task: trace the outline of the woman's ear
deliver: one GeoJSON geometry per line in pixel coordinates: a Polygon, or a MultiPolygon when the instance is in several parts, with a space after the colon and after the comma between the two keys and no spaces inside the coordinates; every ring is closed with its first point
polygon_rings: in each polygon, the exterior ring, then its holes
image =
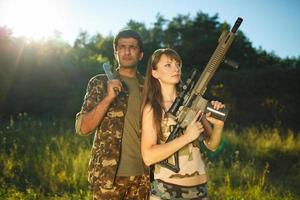
{"type": "Polygon", "coordinates": [[[153,70],[153,68],[151,72],[153,77],[157,79],[158,79],[158,74],[157,70],[153,70]]]}

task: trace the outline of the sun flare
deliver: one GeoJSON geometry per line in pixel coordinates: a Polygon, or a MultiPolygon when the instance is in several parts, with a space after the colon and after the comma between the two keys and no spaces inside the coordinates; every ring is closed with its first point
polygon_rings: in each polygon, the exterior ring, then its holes
{"type": "Polygon", "coordinates": [[[1,14],[8,27],[12,28],[14,35],[20,36],[24,36],[33,39],[37,39],[46,38],[53,35],[56,30],[63,31],[67,27],[64,20],[66,15],[64,6],[61,2],[63,1],[51,0],[8,0],[4,1],[3,7],[4,13],[1,14]]]}

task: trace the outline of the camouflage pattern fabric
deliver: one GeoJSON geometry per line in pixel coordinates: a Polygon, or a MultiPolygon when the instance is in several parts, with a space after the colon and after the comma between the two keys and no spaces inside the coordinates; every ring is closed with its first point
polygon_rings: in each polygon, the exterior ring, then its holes
{"type": "Polygon", "coordinates": [[[151,184],[151,197],[152,195],[156,197],[155,199],[168,200],[166,199],[179,200],[208,200],[208,193],[207,184],[205,183],[200,185],[194,186],[182,186],[176,185],[169,183],[164,182],[160,180],[154,180],[151,184]]]}
{"type": "MultiPolygon", "coordinates": [[[[108,110],[101,124],[96,129],[92,148],[91,157],[88,168],[88,179],[94,191],[98,188],[113,189],[120,157],[122,133],[124,126],[124,120],[127,108],[128,98],[128,94],[126,91],[120,93],[118,97],[114,101],[108,110]]],[[[89,82],[81,111],[76,116],[76,132],[80,135],[81,117],[82,115],[92,110],[107,94],[107,76],[101,74],[92,78],[89,82]]],[[[140,85],[140,91],[142,91],[143,77],[138,73],[138,78],[140,85]]],[[[148,174],[148,170],[145,166],[145,173],[148,174]]],[[[118,73],[116,76],[119,77],[118,73]]]]}
{"type": "Polygon", "coordinates": [[[120,199],[129,200],[148,200],[149,198],[149,193],[150,189],[149,184],[149,177],[148,175],[144,175],[142,176],[118,177],[116,177],[114,186],[111,189],[99,188],[93,191],[93,200],[100,200],[104,199],[115,200],[122,200],[120,199]]]}

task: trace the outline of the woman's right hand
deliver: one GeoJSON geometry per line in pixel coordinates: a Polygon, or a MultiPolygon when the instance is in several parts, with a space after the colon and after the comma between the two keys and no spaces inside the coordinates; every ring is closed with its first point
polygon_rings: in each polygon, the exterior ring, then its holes
{"type": "Polygon", "coordinates": [[[197,139],[204,130],[203,126],[199,120],[198,122],[198,119],[202,113],[203,112],[199,111],[193,120],[187,127],[185,131],[183,136],[184,136],[188,143],[189,143],[197,139]]]}

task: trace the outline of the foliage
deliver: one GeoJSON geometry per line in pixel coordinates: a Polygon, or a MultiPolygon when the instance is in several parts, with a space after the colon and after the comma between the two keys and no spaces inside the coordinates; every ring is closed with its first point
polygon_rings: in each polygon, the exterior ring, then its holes
{"type": "MultiPolygon", "coordinates": [[[[116,66],[113,53],[113,35],[104,36],[100,34],[91,36],[83,30],[72,45],[66,43],[58,36],[47,40],[33,41],[26,38],[12,36],[12,31],[6,27],[0,27],[0,120],[8,120],[10,116],[15,116],[19,113],[26,112],[33,116],[51,119],[59,117],[72,117],[79,111],[89,79],[95,75],[103,72],[101,68],[102,64],[108,61],[116,66]]],[[[299,87],[299,74],[300,58],[280,58],[273,53],[266,52],[263,48],[255,49],[242,31],[243,23],[227,56],[237,61],[241,66],[238,71],[234,71],[222,65],[206,94],[212,98],[217,98],[227,104],[230,108],[230,117],[233,124],[246,125],[253,125],[262,123],[272,125],[277,124],[299,131],[299,119],[300,111],[295,100],[299,98],[297,91],[299,87]]],[[[202,69],[209,59],[217,44],[218,39],[222,31],[226,31],[233,25],[226,22],[220,22],[217,14],[213,16],[200,12],[194,16],[186,15],[179,15],[171,19],[167,19],[163,16],[158,14],[154,23],[149,27],[140,22],[131,20],[123,27],[136,30],[142,35],[145,45],[144,57],[138,69],[144,74],[147,60],[153,51],[162,47],[173,47],[179,52],[183,60],[183,78],[187,77],[192,68],[202,69]]]]}

